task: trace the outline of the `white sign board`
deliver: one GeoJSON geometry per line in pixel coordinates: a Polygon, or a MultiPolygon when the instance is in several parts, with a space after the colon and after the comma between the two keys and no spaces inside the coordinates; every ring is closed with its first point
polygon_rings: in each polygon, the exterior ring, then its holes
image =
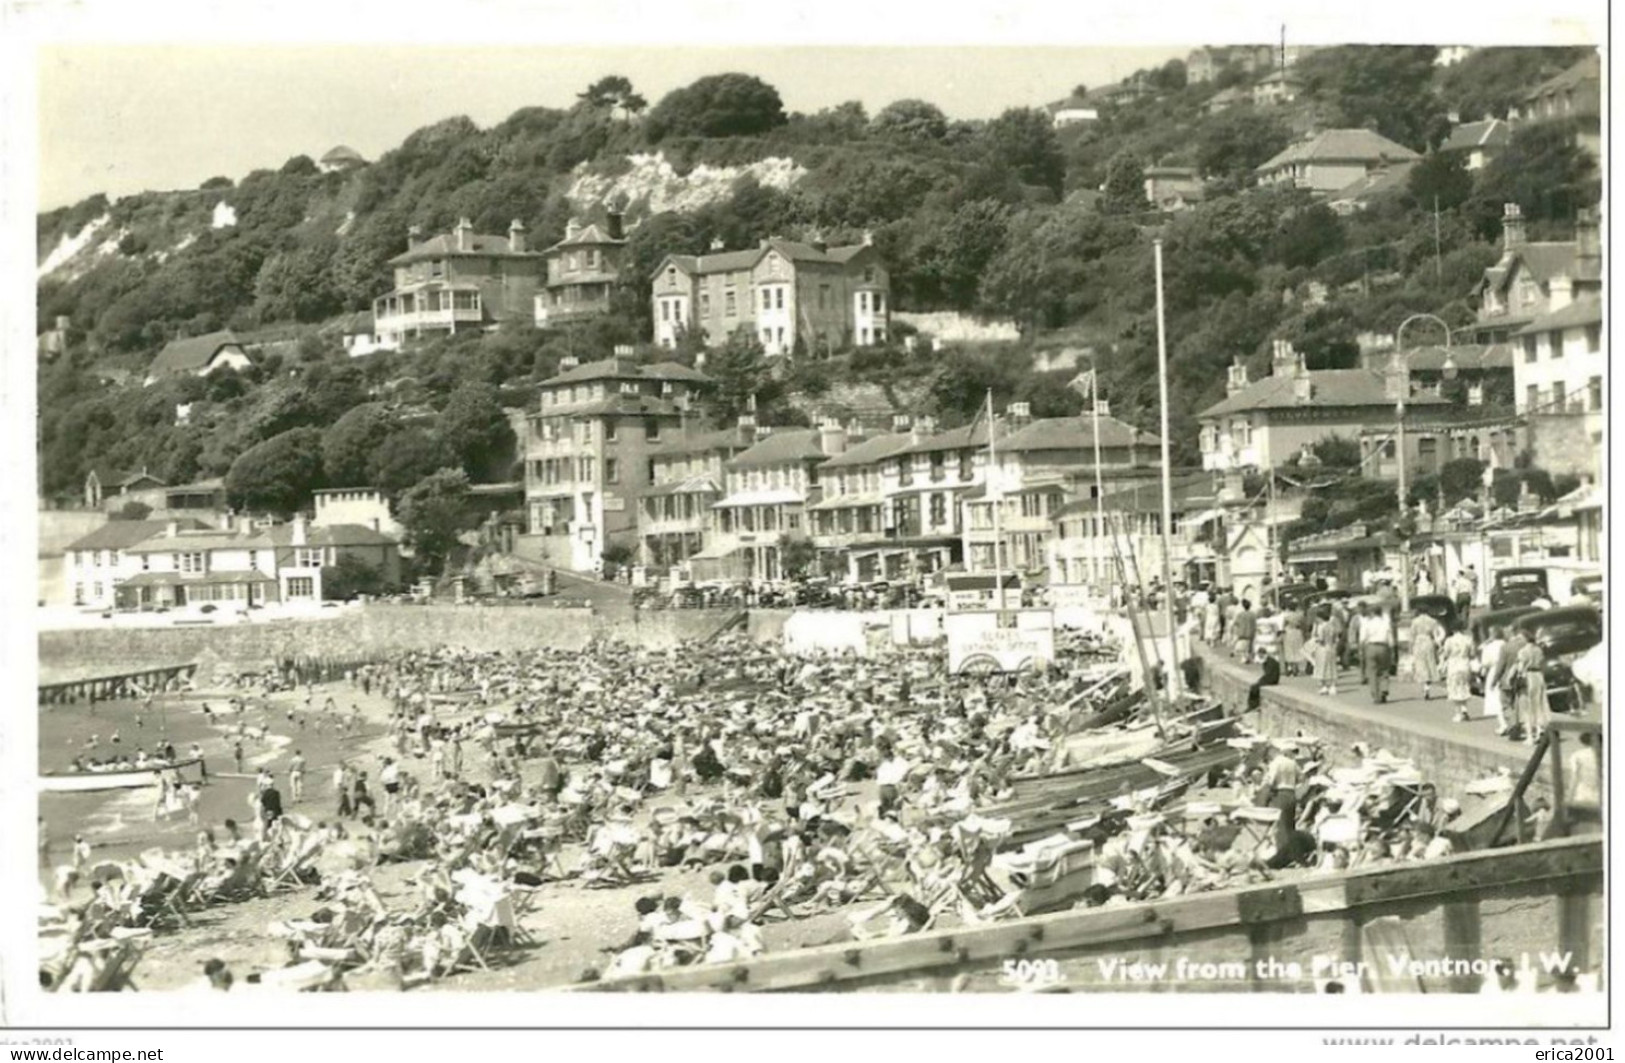
{"type": "Polygon", "coordinates": [[[955,674],[965,671],[988,671],[1011,672],[1048,667],[1055,660],[1053,611],[1046,609],[951,612],[944,616],[944,626],[948,642],[950,672],[955,674]]]}

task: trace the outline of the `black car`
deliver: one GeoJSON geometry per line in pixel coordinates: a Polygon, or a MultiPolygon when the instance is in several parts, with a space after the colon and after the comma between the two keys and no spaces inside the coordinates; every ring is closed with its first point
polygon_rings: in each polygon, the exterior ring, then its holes
{"type": "MultiPolygon", "coordinates": [[[[1517,621],[1540,610],[1532,606],[1521,606],[1480,613],[1472,617],[1468,628],[1476,646],[1481,646],[1489,640],[1493,631],[1499,629],[1505,634],[1509,633],[1517,621]]],[[[1475,668],[1471,678],[1470,684],[1473,695],[1483,696],[1483,675],[1475,668]]]]}
{"type": "Polygon", "coordinates": [[[1544,671],[1549,705],[1554,712],[1570,712],[1580,708],[1580,699],[1570,665],[1575,658],[1601,643],[1604,636],[1601,613],[1588,605],[1535,611],[1517,621],[1514,627],[1530,640],[1540,646],[1545,655],[1544,671]]]}
{"type": "Polygon", "coordinates": [[[1460,614],[1453,598],[1446,595],[1423,595],[1411,598],[1411,606],[1413,614],[1425,614],[1431,616],[1443,626],[1447,634],[1453,633],[1463,628],[1466,618],[1460,614]]]}
{"type": "Polygon", "coordinates": [[[1288,611],[1302,607],[1308,599],[1319,592],[1319,586],[1310,582],[1299,582],[1279,585],[1269,588],[1265,593],[1266,603],[1273,604],[1282,611],[1288,611]]]}
{"type": "Polygon", "coordinates": [[[1356,597],[1355,592],[1347,589],[1337,589],[1333,590],[1318,591],[1307,596],[1303,601],[1303,606],[1305,610],[1311,613],[1322,605],[1328,605],[1334,602],[1345,601],[1356,597]]]}
{"type": "Polygon", "coordinates": [[[1531,605],[1542,599],[1550,600],[1550,596],[1547,571],[1542,568],[1510,568],[1495,572],[1494,583],[1488,600],[1491,610],[1531,605]]]}

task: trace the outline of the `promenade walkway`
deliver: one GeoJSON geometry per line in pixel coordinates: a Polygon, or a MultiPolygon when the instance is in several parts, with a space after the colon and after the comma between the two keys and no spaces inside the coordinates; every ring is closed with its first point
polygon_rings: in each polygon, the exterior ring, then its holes
{"type": "MultiPolygon", "coordinates": [[[[1454,706],[1441,698],[1423,702],[1419,684],[1396,678],[1389,683],[1389,701],[1374,704],[1356,669],[1343,670],[1335,697],[1319,695],[1317,681],[1309,677],[1283,677],[1281,685],[1264,689],[1255,725],[1266,734],[1290,736],[1300,731],[1324,740],[1334,764],[1353,765],[1357,759],[1351,748],[1358,742],[1374,752],[1382,747],[1422,765],[1445,793],[1459,793],[1468,782],[1494,771],[1521,772],[1533,750],[1529,745],[1497,736],[1495,719],[1484,716],[1481,698],[1468,702],[1469,722],[1454,722],[1454,706]]],[[[1232,661],[1217,648],[1198,643],[1195,652],[1203,660],[1208,688],[1236,713],[1245,710],[1248,687],[1260,676],[1259,667],[1232,661]]],[[[1542,791],[1547,774],[1543,770],[1535,784],[1537,793],[1542,791]]]]}

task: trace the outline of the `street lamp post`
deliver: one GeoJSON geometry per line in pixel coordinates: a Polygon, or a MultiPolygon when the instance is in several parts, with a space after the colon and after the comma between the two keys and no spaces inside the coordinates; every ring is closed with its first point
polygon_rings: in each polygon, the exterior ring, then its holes
{"type": "Polygon", "coordinates": [[[1412,314],[1402,321],[1396,330],[1394,357],[1404,372],[1399,384],[1396,405],[1397,498],[1403,538],[1401,543],[1400,606],[1402,612],[1409,610],[1411,586],[1410,539],[1404,530],[1404,522],[1409,512],[1408,503],[1405,424],[1406,404],[1410,386],[1409,373],[1409,357],[1402,343],[1405,327],[1419,320],[1428,320],[1437,324],[1444,330],[1446,355],[1441,371],[1447,380],[1454,377],[1456,368],[1450,353],[1452,342],[1452,332],[1449,325],[1440,317],[1427,313],[1412,314]]]}

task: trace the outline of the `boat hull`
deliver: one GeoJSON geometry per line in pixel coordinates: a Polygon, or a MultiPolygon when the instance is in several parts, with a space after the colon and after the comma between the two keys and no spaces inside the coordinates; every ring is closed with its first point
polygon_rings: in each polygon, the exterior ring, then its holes
{"type": "Polygon", "coordinates": [[[157,785],[162,773],[169,770],[181,770],[193,766],[200,766],[202,762],[195,759],[154,767],[114,771],[52,774],[40,774],[39,789],[44,792],[71,793],[143,788],[157,785]]]}

